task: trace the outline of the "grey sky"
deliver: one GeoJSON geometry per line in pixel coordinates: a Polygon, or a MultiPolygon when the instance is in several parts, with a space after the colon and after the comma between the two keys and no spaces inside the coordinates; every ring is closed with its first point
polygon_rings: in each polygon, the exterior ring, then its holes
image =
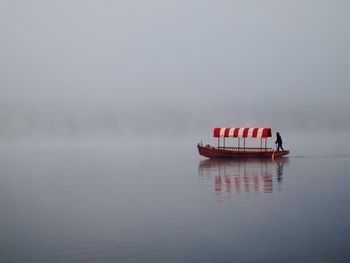
{"type": "Polygon", "coordinates": [[[69,128],[76,122],[92,117],[100,127],[102,122],[117,122],[124,118],[135,120],[127,122],[131,126],[147,122],[163,125],[171,124],[175,120],[185,126],[191,122],[212,125],[244,124],[247,120],[260,125],[285,126],[285,118],[298,123],[298,118],[311,120],[316,125],[325,119],[328,124],[350,126],[346,117],[350,112],[348,107],[350,75],[350,2],[337,0],[331,1],[206,1],[169,1],[159,0],[137,1],[89,1],[83,0],[37,1],[1,0],[0,17],[0,99],[1,121],[10,131],[12,126],[31,125],[52,126],[56,118],[71,119],[60,124],[69,128]]]}

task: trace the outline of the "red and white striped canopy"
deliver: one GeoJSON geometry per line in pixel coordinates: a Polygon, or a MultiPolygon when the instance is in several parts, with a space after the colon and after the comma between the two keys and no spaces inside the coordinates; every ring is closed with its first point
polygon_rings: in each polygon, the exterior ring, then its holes
{"type": "Polygon", "coordinates": [[[217,138],[222,137],[246,138],[265,138],[270,137],[272,136],[271,129],[272,128],[214,128],[213,136],[217,138]]]}

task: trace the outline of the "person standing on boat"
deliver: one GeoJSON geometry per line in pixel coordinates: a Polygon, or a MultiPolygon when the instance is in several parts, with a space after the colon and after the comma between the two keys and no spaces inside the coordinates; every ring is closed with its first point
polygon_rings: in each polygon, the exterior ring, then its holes
{"type": "Polygon", "coordinates": [[[279,151],[280,147],[283,152],[284,150],[282,146],[282,142],[283,144],[282,139],[278,131],[276,134],[277,139],[276,137],[276,141],[275,144],[277,144],[277,151],[279,151]]]}

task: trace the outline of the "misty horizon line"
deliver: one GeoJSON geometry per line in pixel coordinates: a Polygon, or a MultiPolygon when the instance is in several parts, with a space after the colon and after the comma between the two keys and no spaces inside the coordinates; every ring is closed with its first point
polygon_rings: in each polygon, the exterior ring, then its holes
{"type": "Polygon", "coordinates": [[[195,111],[191,112],[171,111],[166,110],[162,112],[145,109],[143,112],[96,112],[92,113],[76,112],[62,112],[58,113],[42,112],[36,114],[29,112],[12,115],[0,115],[0,140],[23,138],[27,137],[48,136],[67,138],[83,135],[107,134],[160,135],[178,136],[196,134],[211,134],[213,127],[271,127],[274,131],[278,130],[292,132],[304,131],[325,132],[334,132],[335,129],[339,131],[350,131],[350,124],[345,111],[343,114],[335,113],[330,113],[326,116],[323,111],[318,113],[298,110],[283,112],[273,112],[273,108],[268,112],[255,112],[251,111],[250,114],[231,114],[227,112],[219,112],[215,111],[199,112],[195,111]]]}

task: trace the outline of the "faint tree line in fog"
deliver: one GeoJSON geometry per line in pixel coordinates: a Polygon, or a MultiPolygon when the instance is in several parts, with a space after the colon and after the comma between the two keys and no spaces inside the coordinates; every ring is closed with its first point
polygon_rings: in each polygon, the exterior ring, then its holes
{"type": "Polygon", "coordinates": [[[278,110],[272,107],[267,107],[260,110],[252,108],[248,110],[244,108],[237,109],[234,105],[224,109],[220,108],[174,109],[167,108],[163,109],[153,109],[147,108],[137,111],[132,110],[108,111],[89,110],[83,111],[31,111],[1,111],[0,116],[0,140],[8,140],[29,137],[52,136],[66,138],[72,138],[83,135],[85,136],[102,134],[142,136],[146,135],[169,136],[184,136],[198,134],[208,134],[214,126],[228,127],[237,126],[269,126],[275,129],[292,131],[333,131],[350,130],[350,123],[347,112],[332,111],[322,108],[315,111],[308,109],[296,108],[289,110],[278,110]]]}

